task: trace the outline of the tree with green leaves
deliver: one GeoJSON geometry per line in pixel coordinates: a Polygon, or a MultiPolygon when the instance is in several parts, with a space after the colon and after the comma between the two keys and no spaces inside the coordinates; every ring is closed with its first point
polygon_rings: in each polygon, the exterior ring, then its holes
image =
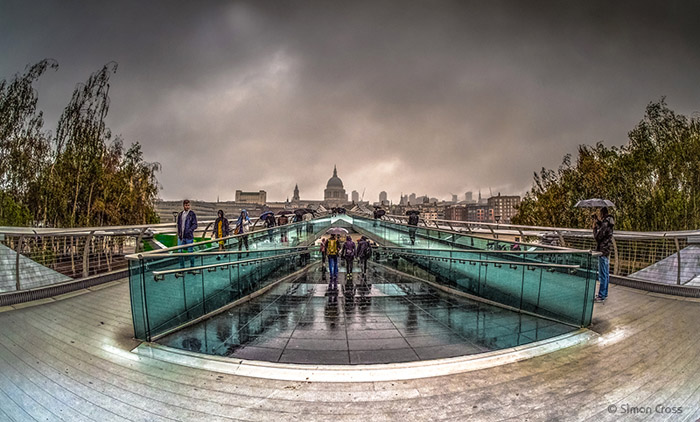
{"type": "Polygon", "coordinates": [[[643,119],[629,134],[629,143],[620,148],[607,148],[600,142],[594,147],[583,145],[579,147],[576,163],[572,165],[570,156],[566,156],[558,171],[543,169],[535,175],[532,189],[525,196],[512,222],[518,224],[542,225],[564,227],[589,227],[588,212],[574,207],[578,200],[596,197],[610,199],[616,204],[615,215],[617,228],[625,230],[652,231],[698,229],[700,225],[700,119],[688,118],[671,111],[663,98],[648,105],[643,119]]]}
{"type": "Polygon", "coordinates": [[[145,162],[140,144],[135,143],[124,153],[122,139],[116,136],[115,140],[105,122],[109,107],[110,77],[116,72],[117,64],[112,62],[90,76],[86,82],[77,86],[68,105],[63,111],[53,139],[43,131],[43,114],[36,109],[37,95],[31,86],[48,68],[57,68],[55,61],[45,60],[29,68],[25,75],[17,76],[10,82],[0,81],[0,182],[0,224],[13,225],[26,225],[40,222],[44,225],[59,227],[126,224],[145,224],[159,221],[154,209],[159,187],[156,174],[160,169],[160,164],[145,162]]]}
{"type": "Polygon", "coordinates": [[[13,225],[25,225],[33,220],[31,209],[35,208],[39,177],[45,167],[50,146],[48,135],[43,130],[43,113],[37,110],[38,97],[33,85],[47,70],[59,68],[55,61],[47,59],[27,68],[23,75],[17,75],[9,82],[5,80],[0,80],[0,224],[13,225]]]}

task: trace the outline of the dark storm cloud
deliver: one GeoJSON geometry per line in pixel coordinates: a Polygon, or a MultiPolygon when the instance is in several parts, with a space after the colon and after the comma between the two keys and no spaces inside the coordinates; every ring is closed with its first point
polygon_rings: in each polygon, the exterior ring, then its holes
{"type": "Polygon", "coordinates": [[[3,35],[0,45],[7,53],[0,65],[0,76],[8,77],[46,56],[59,60],[60,71],[44,76],[38,89],[48,118],[56,118],[75,85],[111,59],[120,63],[112,84],[109,126],[128,142],[141,141],[148,159],[162,163],[163,198],[232,199],[234,190],[268,190],[268,198],[279,201],[290,195],[297,182],[303,198],[320,198],[335,163],[348,191],[366,189],[365,199],[375,200],[382,189],[395,201],[401,192],[444,197],[469,190],[521,193],[530,186],[533,170],[558,166],[563,156],[583,143],[624,144],[627,132],[641,119],[646,104],[665,95],[671,108],[687,115],[700,109],[696,71],[700,64],[697,2],[650,3],[564,2],[152,2],[2,2],[0,14],[3,35]]]}

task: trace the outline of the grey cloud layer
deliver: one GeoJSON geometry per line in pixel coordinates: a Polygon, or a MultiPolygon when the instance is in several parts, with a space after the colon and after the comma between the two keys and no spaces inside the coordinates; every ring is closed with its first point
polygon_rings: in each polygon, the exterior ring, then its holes
{"type": "Polygon", "coordinates": [[[148,159],[163,163],[163,198],[231,199],[235,189],[266,190],[273,201],[287,198],[297,182],[304,198],[319,198],[335,163],[348,191],[366,189],[365,197],[374,200],[382,189],[394,199],[406,191],[439,196],[492,187],[505,193],[521,193],[530,186],[533,170],[558,166],[563,155],[582,143],[623,144],[626,132],[642,117],[645,104],[667,94],[670,107],[688,114],[700,109],[695,71],[700,63],[699,33],[692,17],[700,12],[697,2],[664,4],[588,2],[584,4],[500,2],[486,4],[463,2],[193,2],[172,3],[48,2],[30,8],[21,2],[4,2],[0,22],[7,33],[0,44],[9,53],[0,68],[3,78],[44,57],[55,57],[62,66],[55,75],[47,75],[39,89],[49,118],[67,102],[73,86],[110,59],[121,66],[113,79],[110,127],[129,141],[141,141],[148,159]]]}

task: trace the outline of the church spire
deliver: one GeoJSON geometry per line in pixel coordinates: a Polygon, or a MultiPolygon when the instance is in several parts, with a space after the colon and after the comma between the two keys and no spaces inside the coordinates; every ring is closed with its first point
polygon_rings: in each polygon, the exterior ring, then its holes
{"type": "Polygon", "coordinates": [[[333,177],[337,177],[337,169],[335,164],[334,167],[333,177]]]}

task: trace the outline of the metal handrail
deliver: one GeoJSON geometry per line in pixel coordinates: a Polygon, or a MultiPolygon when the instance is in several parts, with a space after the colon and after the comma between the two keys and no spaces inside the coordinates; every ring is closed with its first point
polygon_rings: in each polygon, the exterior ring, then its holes
{"type": "Polygon", "coordinates": [[[470,259],[446,257],[429,256],[407,252],[399,252],[398,255],[409,256],[421,258],[425,258],[431,260],[446,260],[457,261],[461,263],[471,262],[477,263],[494,264],[518,266],[539,267],[571,269],[581,269],[580,265],[564,264],[541,263],[514,261],[498,261],[492,260],[470,259]]]}
{"type": "Polygon", "coordinates": [[[600,252],[587,250],[578,250],[574,249],[564,250],[559,249],[555,250],[525,251],[527,250],[486,250],[476,249],[472,250],[468,249],[442,249],[420,248],[411,247],[410,248],[387,246],[380,246],[381,249],[400,250],[407,250],[407,249],[419,251],[446,252],[453,252],[495,254],[493,255],[502,254],[545,254],[549,255],[564,254],[570,254],[574,252],[589,254],[596,256],[602,255],[600,252]]]}
{"type": "Polygon", "coordinates": [[[194,271],[200,271],[207,269],[240,265],[246,265],[257,262],[262,262],[299,255],[303,251],[298,251],[298,252],[276,255],[265,257],[254,258],[246,260],[235,261],[191,267],[160,271],[152,271],[155,281],[163,280],[164,276],[171,274],[179,274],[194,271]]]}
{"type": "MultiPolygon", "coordinates": [[[[132,254],[127,256],[129,259],[138,260],[145,257],[152,258],[157,258],[178,257],[185,256],[189,257],[196,256],[213,256],[217,255],[220,256],[244,254],[259,252],[265,252],[285,250],[292,250],[309,249],[305,246],[299,246],[295,247],[286,247],[266,249],[262,249],[243,251],[200,251],[177,253],[160,253],[164,250],[158,250],[156,254],[132,254]]],[[[220,240],[218,239],[205,242],[206,243],[218,242],[220,240]]]]}

